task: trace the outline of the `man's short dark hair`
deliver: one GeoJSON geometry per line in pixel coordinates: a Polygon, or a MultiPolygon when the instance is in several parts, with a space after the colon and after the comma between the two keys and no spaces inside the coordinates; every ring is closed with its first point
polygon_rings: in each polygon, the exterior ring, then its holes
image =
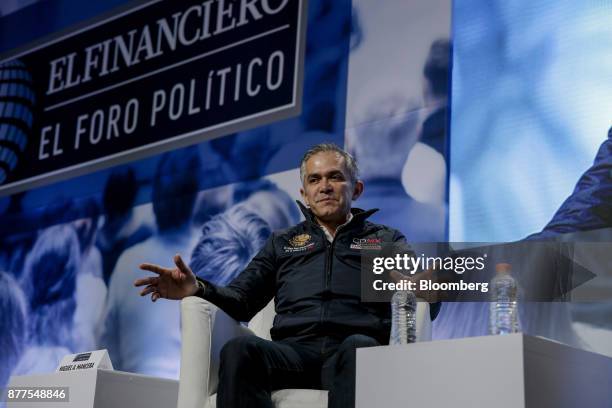
{"type": "Polygon", "coordinates": [[[199,189],[198,176],[200,170],[201,162],[197,151],[194,147],[166,153],[160,159],[153,184],[152,199],[154,213],[159,231],[166,231],[182,227],[191,220],[193,209],[199,189]]]}
{"type": "Polygon", "coordinates": [[[332,152],[337,154],[344,158],[345,164],[351,183],[353,184],[357,181],[359,173],[357,163],[353,156],[337,145],[333,143],[321,143],[314,146],[305,153],[301,161],[300,168],[300,177],[303,185],[305,183],[306,169],[306,162],[313,156],[319,153],[326,152],[332,152]]]}
{"type": "Polygon", "coordinates": [[[448,95],[448,83],[450,62],[451,44],[449,40],[445,39],[438,39],[432,43],[423,71],[425,77],[431,86],[431,89],[434,95],[440,96],[444,96],[448,95]]]}
{"type": "Polygon", "coordinates": [[[120,167],[113,169],[108,178],[105,185],[102,199],[103,209],[109,217],[114,218],[125,214],[130,211],[134,204],[138,190],[138,186],[134,170],[129,166],[125,167],[120,167]]]}

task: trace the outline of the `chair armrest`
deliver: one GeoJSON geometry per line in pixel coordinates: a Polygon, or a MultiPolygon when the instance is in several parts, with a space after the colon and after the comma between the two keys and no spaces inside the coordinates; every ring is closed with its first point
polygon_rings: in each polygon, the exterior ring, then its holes
{"type": "Polygon", "coordinates": [[[432,323],[430,315],[430,306],[428,302],[422,299],[417,298],[416,317],[416,342],[430,341],[432,337],[432,323]]]}
{"type": "Polygon", "coordinates": [[[178,400],[177,408],[202,408],[207,406],[208,397],[216,392],[218,380],[219,354],[222,348],[228,340],[240,336],[253,334],[249,329],[243,326],[213,304],[203,299],[194,296],[184,298],[181,302],[181,357],[178,400]]]}

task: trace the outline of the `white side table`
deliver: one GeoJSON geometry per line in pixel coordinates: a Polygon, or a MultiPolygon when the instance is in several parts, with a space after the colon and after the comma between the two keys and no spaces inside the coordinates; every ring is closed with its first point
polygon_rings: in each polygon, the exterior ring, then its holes
{"type": "Polygon", "coordinates": [[[545,339],[518,334],[501,336],[489,336],[418,343],[402,346],[387,346],[357,349],[356,408],[388,407],[423,408],[429,407],[452,408],[539,408],[612,407],[612,358],[571,347],[545,339]]]}

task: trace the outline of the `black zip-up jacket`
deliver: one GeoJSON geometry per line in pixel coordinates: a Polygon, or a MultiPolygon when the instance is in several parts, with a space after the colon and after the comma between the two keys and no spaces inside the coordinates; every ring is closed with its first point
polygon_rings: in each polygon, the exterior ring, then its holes
{"type": "Polygon", "coordinates": [[[372,244],[382,243],[405,242],[404,236],[398,231],[366,220],[376,209],[367,211],[352,209],[353,217],[350,222],[337,230],[334,239],[330,244],[311,211],[299,204],[307,220],[291,228],[274,232],[267,241],[264,247],[252,260],[243,272],[226,287],[220,287],[204,281],[204,289],[199,291],[198,295],[212,302],[238,321],[250,321],[274,296],[276,314],[271,334],[272,340],[289,339],[297,340],[311,337],[330,336],[342,339],[352,334],[363,334],[373,337],[383,344],[388,342],[390,330],[390,307],[388,303],[364,303],[360,301],[361,291],[361,253],[359,240],[366,239],[372,244]]]}

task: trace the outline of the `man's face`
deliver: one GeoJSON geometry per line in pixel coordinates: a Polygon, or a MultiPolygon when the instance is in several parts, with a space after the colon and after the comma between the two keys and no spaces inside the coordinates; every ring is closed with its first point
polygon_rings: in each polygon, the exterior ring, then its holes
{"type": "Polygon", "coordinates": [[[335,152],[321,152],[312,156],[306,161],[303,187],[300,191],[303,199],[317,218],[325,222],[334,222],[343,223],[346,219],[350,210],[352,201],[361,194],[363,187],[362,181],[358,181],[353,185],[346,167],[344,158],[335,152]]]}

